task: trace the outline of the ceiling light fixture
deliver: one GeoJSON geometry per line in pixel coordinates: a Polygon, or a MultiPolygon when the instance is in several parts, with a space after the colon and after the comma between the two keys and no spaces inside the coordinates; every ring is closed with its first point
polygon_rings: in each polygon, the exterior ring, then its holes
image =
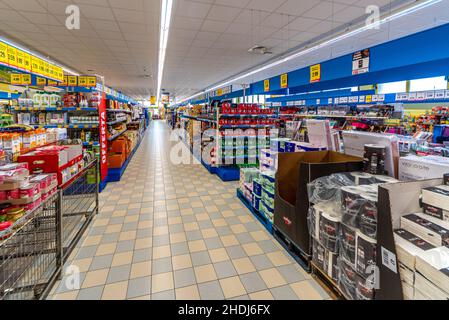
{"type": "Polygon", "coordinates": [[[171,17],[173,2],[173,0],[162,0],[161,16],[159,46],[158,74],[157,87],[156,98],[157,96],[157,105],[159,105],[159,101],[161,92],[161,87],[162,83],[164,66],[165,62],[165,58],[167,46],[169,31],[171,21],[171,17]]]}
{"type": "Polygon", "coordinates": [[[182,100],[180,103],[182,103],[197,97],[207,92],[213,91],[231,84],[235,82],[258,73],[267,70],[285,63],[299,57],[317,50],[353,36],[365,31],[373,29],[374,27],[382,25],[386,23],[436,4],[443,0],[425,0],[405,9],[392,14],[388,15],[376,22],[369,24],[363,26],[348,32],[346,32],[334,38],[322,42],[312,47],[305,49],[263,66],[230,79],[217,85],[208,88],[188,98],[182,100]]]}
{"type": "Polygon", "coordinates": [[[2,37],[0,37],[0,41],[17,48],[18,49],[36,57],[54,64],[57,66],[62,68],[64,72],[69,73],[69,74],[79,76],[79,73],[76,72],[67,67],[55,62],[51,60],[47,57],[42,56],[42,55],[35,52],[29,50],[9,40],[2,37]]]}

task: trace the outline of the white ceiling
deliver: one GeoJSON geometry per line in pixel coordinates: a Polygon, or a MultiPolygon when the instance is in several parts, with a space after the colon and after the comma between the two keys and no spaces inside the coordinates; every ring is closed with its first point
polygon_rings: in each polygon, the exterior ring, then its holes
{"type": "MultiPolygon", "coordinates": [[[[299,48],[313,39],[318,39],[353,21],[364,17],[366,6],[374,4],[388,9],[409,3],[414,0],[175,0],[169,39],[162,87],[179,98],[193,94],[215,83],[265,62],[289,50],[299,48]],[[257,56],[249,54],[247,50],[256,44],[266,46],[274,53],[270,56],[257,56]]],[[[0,0],[0,34],[18,42],[82,73],[97,73],[105,76],[107,84],[135,98],[146,98],[156,91],[159,28],[160,0],[0,0]],[[68,4],[79,4],[81,12],[81,29],[71,31],[65,28],[65,10],[68,4]],[[144,78],[143,74],[152,75],[152,78],[144,78]]],[[[416,13],[416,19],[408,19],[396,28],[385,26],[380,30],[366,34],[361,38],[333,46],[329,52],[324,50],[285,65],[244,80],[248,82],[297,68],[311,61],[316,62],[353,51],[355,47],[368,47],[388,40],[443,23],[448,8],[449,0],[443,0],[439,9],[426,13],[416,13]]]]}

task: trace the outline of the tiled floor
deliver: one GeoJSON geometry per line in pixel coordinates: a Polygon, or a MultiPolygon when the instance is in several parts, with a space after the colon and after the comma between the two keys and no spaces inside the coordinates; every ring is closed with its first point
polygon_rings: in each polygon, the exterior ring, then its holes
{"type": "Polygon", "coordinates": [[[304,271],[294,261],[240,202],[235,195],[237,183],[222,183],[217,176],[211,175],[199,164],[171,164],[169,147],[179,143],[176,138],[170,139],[170,131],[164,122],[153,122],[152,126],[119,183],[109,184],[100,197],[101,210],[65,266],[76,266],[80,271],[78,283],[73,275],[65,276],[53,289],[49,299],[226,299],[330,299],[325,291],[304,271]],[[81,284],[77,290],[76,283],[81,284]]]}

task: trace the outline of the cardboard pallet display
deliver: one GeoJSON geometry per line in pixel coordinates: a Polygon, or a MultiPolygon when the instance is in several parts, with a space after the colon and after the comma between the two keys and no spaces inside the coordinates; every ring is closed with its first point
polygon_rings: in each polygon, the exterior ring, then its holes
{"type": "Polygon", "coordinates": [[[274,226],[279,230],[296,246],[306,255],[311,257],[311,237],[308,230],[307,219],[309,204],[307,188],[307,184],[318,178],[340,172],[347,172],[360,171],[363,167],[363,159],[358,157],[354,157],[331,151],[317,151],[315,152],[291,153],[280,153],[278,160],[278,170],[276,176],[276,184],[274,226]]]}
{"type": "MultiPolygon", "coordinates": [[[[401,279],[398,256],[403,255],[403,251],[398,251],[396,247],[395,236],[394,230],[400,229],[401,218],[414,212],[422,212],[419,201],[422,188],[437,186],[442,184],[442,179],[434,179],[430,180],[408,182],[404,182],[379,186],[378,207],[378,228],[377,233],[378,237],[377,254],[377,265],[379,269],[379,285],[375,295],[376,300],[404,300],[404,291],[408,297],[409,295],[407,286],[403,287],[403,283],[401,279]]],[[[413,260],[409,263],[413,264],[413,260]]],[[[421,295],[422,298],[426,295],[421,295]]]]}

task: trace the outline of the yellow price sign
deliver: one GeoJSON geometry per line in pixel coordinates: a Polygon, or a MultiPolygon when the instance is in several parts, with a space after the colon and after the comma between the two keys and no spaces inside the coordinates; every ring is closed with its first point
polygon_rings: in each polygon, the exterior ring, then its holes
{"type": "Polygon", "coordinates": [[[48,62],[44,61],[44,75],[48,77],[49,75],[50,77],[50,64],[48,62]]]}
{"type": "Polygon", "coordinates": [[[31,58],[30,54],[29,54],[25,52],[24,51],[23,57],[24,65],[24,69],[27,71],[32,71],[31,62],[31,58]]]}
{"type": "Polygon", "coordinates": [[[88,86],[88,80],[86,76],[82,76],[78,77],[78,86],[88,86]]]}
{"type": "Polygon", "coordinates": [[[40,77],[36,77],[36,82],[38,86],[45,86],[47,84],[47,80],[44,78],[40,77]]]}
{"type": "Polygon", "coordinates": [[[35,73],[39,73],[39,59],[33,56],[31,56],[31,71],[35,73]]]}
{"type": "Polygon", "coordinates": [[[45,61],[44,61],[40,59],[38,59],[39,67],[39,74],[40,74],[44,76],[46,75],[45,70],[45,61]]]}
{"type": "Polygon", "coordinates": [[[24,58],[24,52],[20,50],[17,49],[16,51],[16,55],[17,67],[23,70],[25,69],[24,58]]]}
{"type": "Polygon", "coordinates": [[[71,86],[77,86],[77,76],[68,76],[68,85],[71,86]]]}
{"type": "Polygon", "coordinates": [[[310,67],[310,81],[311,83],[318,82],[321,80],[321,65],[319,64],[317,64],[310,67]]]}
{"type": "Polygon", "coordinates": [[[9,46],[8,47],[8,64],[13,67],[17,67],[17,49],[13,47],[9,46]]]}
{"type": "Polygon", "coordinates": [[[267,79],[265,80],[264,81],[264,92],[266,92],[270,91],[270,81],[271,80],[267,79]]]}
{"type": "Polygon", "coordinates": [[[68,84],[68,76],[64,76],[62,82],[58,85],[63,86],[67,86],[68,84]]]}
{"type": "Polygon", "coordinates": [[[8,45],[5,44],[0,42],[0,64],[8,64],[8,45]]]}
{"type": "Polygon", "coordinates": [[[21,83],[24,85],[31,85],[32,83],[32,79],[30,74],[22,74],[21,77],[21,83]]]}
{"type": "Polygon", "coordinates": [[[367,103],[371,103],[372,101],[372,95],[367,95],[365,99],[366,104],[367,103]]]}
{"type": "Polygon", "coordinates": [[[57,86],[58,84],[58,82],[53,80],[48,80],[48,86],[57,86]]]}
{"type": "Polygon", "coordinates": [[[11,84],[14,85],[19,85],[23,84],[21,82],[21,74],[11,74],[11,84]]]}
{"type": "Polygon", "coordinates": [[[91,87],[96,87],[97,83],[97,78],[94,76],[91,76],[87,77],[88,86],[91,87]]]}
{"type": "Polygon", "coordinates": [[[280,87],[284,89],[287,88],[288,88],[288,74],[282,74],[280,78],[280,87]]]}

